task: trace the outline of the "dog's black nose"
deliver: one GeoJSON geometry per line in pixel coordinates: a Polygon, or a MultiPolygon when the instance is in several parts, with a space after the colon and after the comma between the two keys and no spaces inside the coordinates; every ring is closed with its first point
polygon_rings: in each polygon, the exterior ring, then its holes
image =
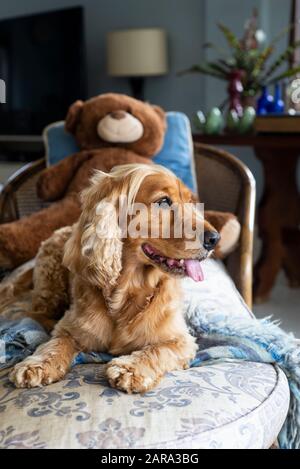
{"type": "Polygon", "coordinates": [[[203,245],[205,249],[209,251],[214,249],[218,242],[220,238],[220,236],[218,232],[216,231],[205,231],[204,234],[204,241],[203,245]]]}

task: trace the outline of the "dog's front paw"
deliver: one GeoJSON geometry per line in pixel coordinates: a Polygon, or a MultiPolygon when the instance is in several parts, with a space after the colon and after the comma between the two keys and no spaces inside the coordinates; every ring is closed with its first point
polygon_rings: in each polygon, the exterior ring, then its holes
{"type": "Polygon", "coordinates": [[[134,354],[113,359],[108,365],[106,370],[106,374],[109,382],[112,387],[119,389],[128,393],[143,393],[150,390],[156,385],[160,378],[154,371],[141,363],[135,358],[134,354]]]}
{"type": "Polygon", "coordinates": [[[11,372],[9,376],[10,381],[18,388],[28,388],[37,387],[50,384],[59,379],[59,378],[50,365],[46,362],[34,357],[30,357],[16,365],[11,372]]]}

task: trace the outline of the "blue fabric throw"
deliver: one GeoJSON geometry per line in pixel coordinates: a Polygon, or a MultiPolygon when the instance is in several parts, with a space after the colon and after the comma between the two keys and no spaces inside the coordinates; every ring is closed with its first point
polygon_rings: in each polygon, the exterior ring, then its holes
{"type": "MultiPolygon", "coordinates": [[[[278,325],[269,318],[258,320],[248,317],[242,318],[219,314],[202,314],[197,307],[192,310],[187,309],[186,319],[192,334],[199,339],[199,349],[196,357],[191,363],[192,367],[204,365],[215,360],[225,360],[236,359],[267,363],[277,363],[285,373],[288,379],[291,393],[290,406],[287,418],[279,436],[279,443],[281,448],[290,449],[300,449],[300,341],[296,340],[293,335],[285,333],[278,325]]],[[[41,326],[31,319],[26,318],[18,321],[0,319],[0,369],[7,368],[31,354],[38,345],[44,342],[49,338],[41,326]]],[[[104,353],[81,353],[73,360],[73,366],[78,364],[107,362],[112,359],[111,355],[104,353]]]]}

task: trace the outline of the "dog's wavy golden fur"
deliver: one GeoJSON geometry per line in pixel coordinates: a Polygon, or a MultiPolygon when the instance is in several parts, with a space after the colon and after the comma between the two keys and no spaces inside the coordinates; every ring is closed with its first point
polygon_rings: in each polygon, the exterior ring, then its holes
{"type": "MultiPolygon", "coordinates": [[[[162,238],[121,237],[120,228],[111,207],[117,208],[120,194],[127,195],[129,206],[134,202],[147,204],[164,202],[157,219],[159,224],[167,201],[182,204],[193,201],[192,193],[169,171],[161,166],[135,165],[118,166],[108,174],[97,172],[93,178],[90,187],[82,193],[82,215],[76,225],[58,230],[51,238],[43,243],[38,255],[34,272],[33,310],[32,316],[37,318],[50,330],[56,323],[49,342],[40,346],[34,354],[15,366],[10,375],[10,380],[18,387],[31,387],[49,384],[63,378],[78,351],[105,351],[117,356],[107,365],[106,372],[110,385],[130,393],[147,391],[152,388],[167,371],[186,368],[196,352],[195,340],[188,332],[180,304],[181,294],[179,278],[186,274],[184,266],[187,262],[204,259],[210,253],[204,246],[188,248],[185,237],[177,238],[171,234],[171,239],[162,238]]],[[[193,225],[199,215],[193,206],[190,213],[193,225]]],[[[210,224],[204,221],[206,231],[214,231],[210,224]]],[[[174,225],[174,216],[170,220],[174,225]]]]}

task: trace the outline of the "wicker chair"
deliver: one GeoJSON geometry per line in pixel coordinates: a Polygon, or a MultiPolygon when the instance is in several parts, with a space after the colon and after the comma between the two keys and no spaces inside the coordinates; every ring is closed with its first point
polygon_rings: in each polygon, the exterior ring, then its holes
{"type": "Polygon", "coordinates": [[[234,156],[227,152],[207,145],[195,143],[195,163],[199,194],[200,200],[204,202],[206,210],[213,210],[228,211],[234,213],[238,218],[242,227],[239,246],[226,260],[226,266],[238,289],[249,307],[252,308],[252,281],[253,259],[253,238],[255,207],[255,180],[250,170],[234,156]]]}
{"type": "MultiPolygon", "coordinates": [[[[224,425],[219,426],[218,422],[213,422],[212,431],[213,441],[210,440],[209,431],[197,434],[195,428],[196,448],[209,447],[217,442],[224,444],[224,448],[239,447],[268,448],[274,440],[286,416],[288,405],[288,385],[283,373],[278,368],[271,365],[242,362],[238,363],[218,364],[199,369],[199,378],[193,376],[192,382],[197,392],[193,398],[195,412],[200,412],[197,398],[199,387],[208,399],[207,406],[216,405],[216,390],[224,385],[222,377],[228,366],[238,379],[226,382],[226,392],[234,391],[239,398],[233,411],[239,411],[239,399],[244,398],[246,413],[241,419],[233,416],[233,420],[229,425],[227,412],[224,425]],[[247,383],[255,378],[255,391],[260,385],[262,396],[260,404],[251,402],[252,410],[248,412],[249,387],[247,383]],[[208,371],[212,384],[200,373],[208,371]],[[253,428],[248,434],[242,429],[253,428]],[[243,422],[240,433],[237,424],[243,422]],[[209,401],[210,392],[213,396],[213,402],[209,401]],[[240,381],[245,381],[245,391],[240,381]],[[254,434],[258,437],[249,442],[254,434]],[[269,382],[270,389],[264,385],[269,382]],[[270,426],[270,414],[273,419],[270,426]],[[268,390],[269,396],[264,397],[268,390]]],[[[252,175],[246,166],[229,153],[206,145],[195,143],[195,166],[200,200],[204,202],[206,209],[234,212],[239,218],[242,228],[239,246],[226,260],[226,265],[229,272],[246,303],[250,308],[252,303],[252,257],[255,199],[255,183],[252,175]]],[[[135,419],[136,415],[145,415],[132,413],[129,418],[125,411],[129,405],[127,395],[118,396],[112,399],[111,391],[107,389],[105,382],[95,380],[93,365],[84,365],[60,383],[53,384],[51,390],[58,403],[66,401],[65,387],[71,386],[83,402],[74,401],[74,405],[87,409],[101,400],[102,404],[101,409],[105,411],[105,398],[109,395],[108,403],[109,419],[105,419],[105,424],[120,425],[113,417],[128,419],[128,427],[142,423],[150,427],[156,413],[153,413],[149,423],[145,417],[138,417],[138,423],[135,419]],[[90,383],[99,385],[93,387],[90,383]]],[[[46,205],[39,200],[36,194],[36,182],[39,174],[46,164],[45,159],[41,159],[25,166],[10,177],[0,194],[0,223],[18,219],[40,209],[46,205]]],[[[59,417],[59,424],[51,409],[46,417],[54,421],[47,431],[52,432],[51,427],[55,428],[54,434],[49,437],[50,447],[75,448],[80,447],[80,442],[73,440],[81,434],[85,445],[84,433],[76,433],[70,421],[59,417]]],[[[14,408],[14,399],[18,398],[22,390],[15,390],[11,400],[11,405],[6,411],[3,421],[6,426],[16,419],[23,435],[28,426],[38,435],[40,425],[21,409],[14,408]]],[[[102,427],[97,424],[107,416],[102,412],[93,422],[80,416],[76,418],[76,426],[82,424],[88,428],[87,434],[96,434],[95,427],[100,436],[102,427]]],[[[178,421],[178,412],[182,410],[182,415],[189,415],[189,407],[164,404],[165,420],[169,422],[178,421]]],[[[183,381],[183,375],[179,373],[174,379],[180,378],[178,382],[171,383],[165,379],[161,388],[169,400],[169,391],[176,389],[183,381]]],[[[217,398],[227,409],[228,403],[221,395],[217,398]]],[[[181,440],[170,447],[185,448],[184,444],[181,440]]],[[[241,314],[249,314],[247,307],[243,306],[241,314]]],[[[0,378],[6,387],[6,377],[0,374],[0,378]]],[[[101,374],[101,365],[97,365],[97,376],[101,374]]],[[[153,392],[153,402],[157,409],[156,396],[153,392]]],[[[172,397],[181,397],[181,390],[172,397]]],[[[26,390],[35,395],[36,390],[26,390]]],[[[193,438],[194,432],[192,428],[189,432],[193,438]]],[[[158,390],[159,403],[161,407],[161,398],[158,390]]],[[[191,384],[187,375],[188,389],[191,384]]],[[[95,407],[94,411],[96,415],[99,408],[95,407]]],[[[135,432],[141,429],[131,427],[135,432]]],[[[0,381],[0,392],[3,387],[0,381]]]]}
{"type": "MultiPolygon", "coordinates": [[[[226,259],[227,268],[249,308],[252,304],[252,259],[255,198],[255,181],[249,169],[232,155],[226,152],[203,144],[195,143],[195,167],[198,184],[200,200],[205,203],[206,209],[211,210],[230,211],[237,215],[242,226],[241,236],[238,249],[226,259]]],[[[46,206],[36,195],[36,182],[39,174],[45,166],[45,159],[40,159],[23,167],[11,176],[2,190],[0,197],[0,223],[16,220],[46,206]]]]}

